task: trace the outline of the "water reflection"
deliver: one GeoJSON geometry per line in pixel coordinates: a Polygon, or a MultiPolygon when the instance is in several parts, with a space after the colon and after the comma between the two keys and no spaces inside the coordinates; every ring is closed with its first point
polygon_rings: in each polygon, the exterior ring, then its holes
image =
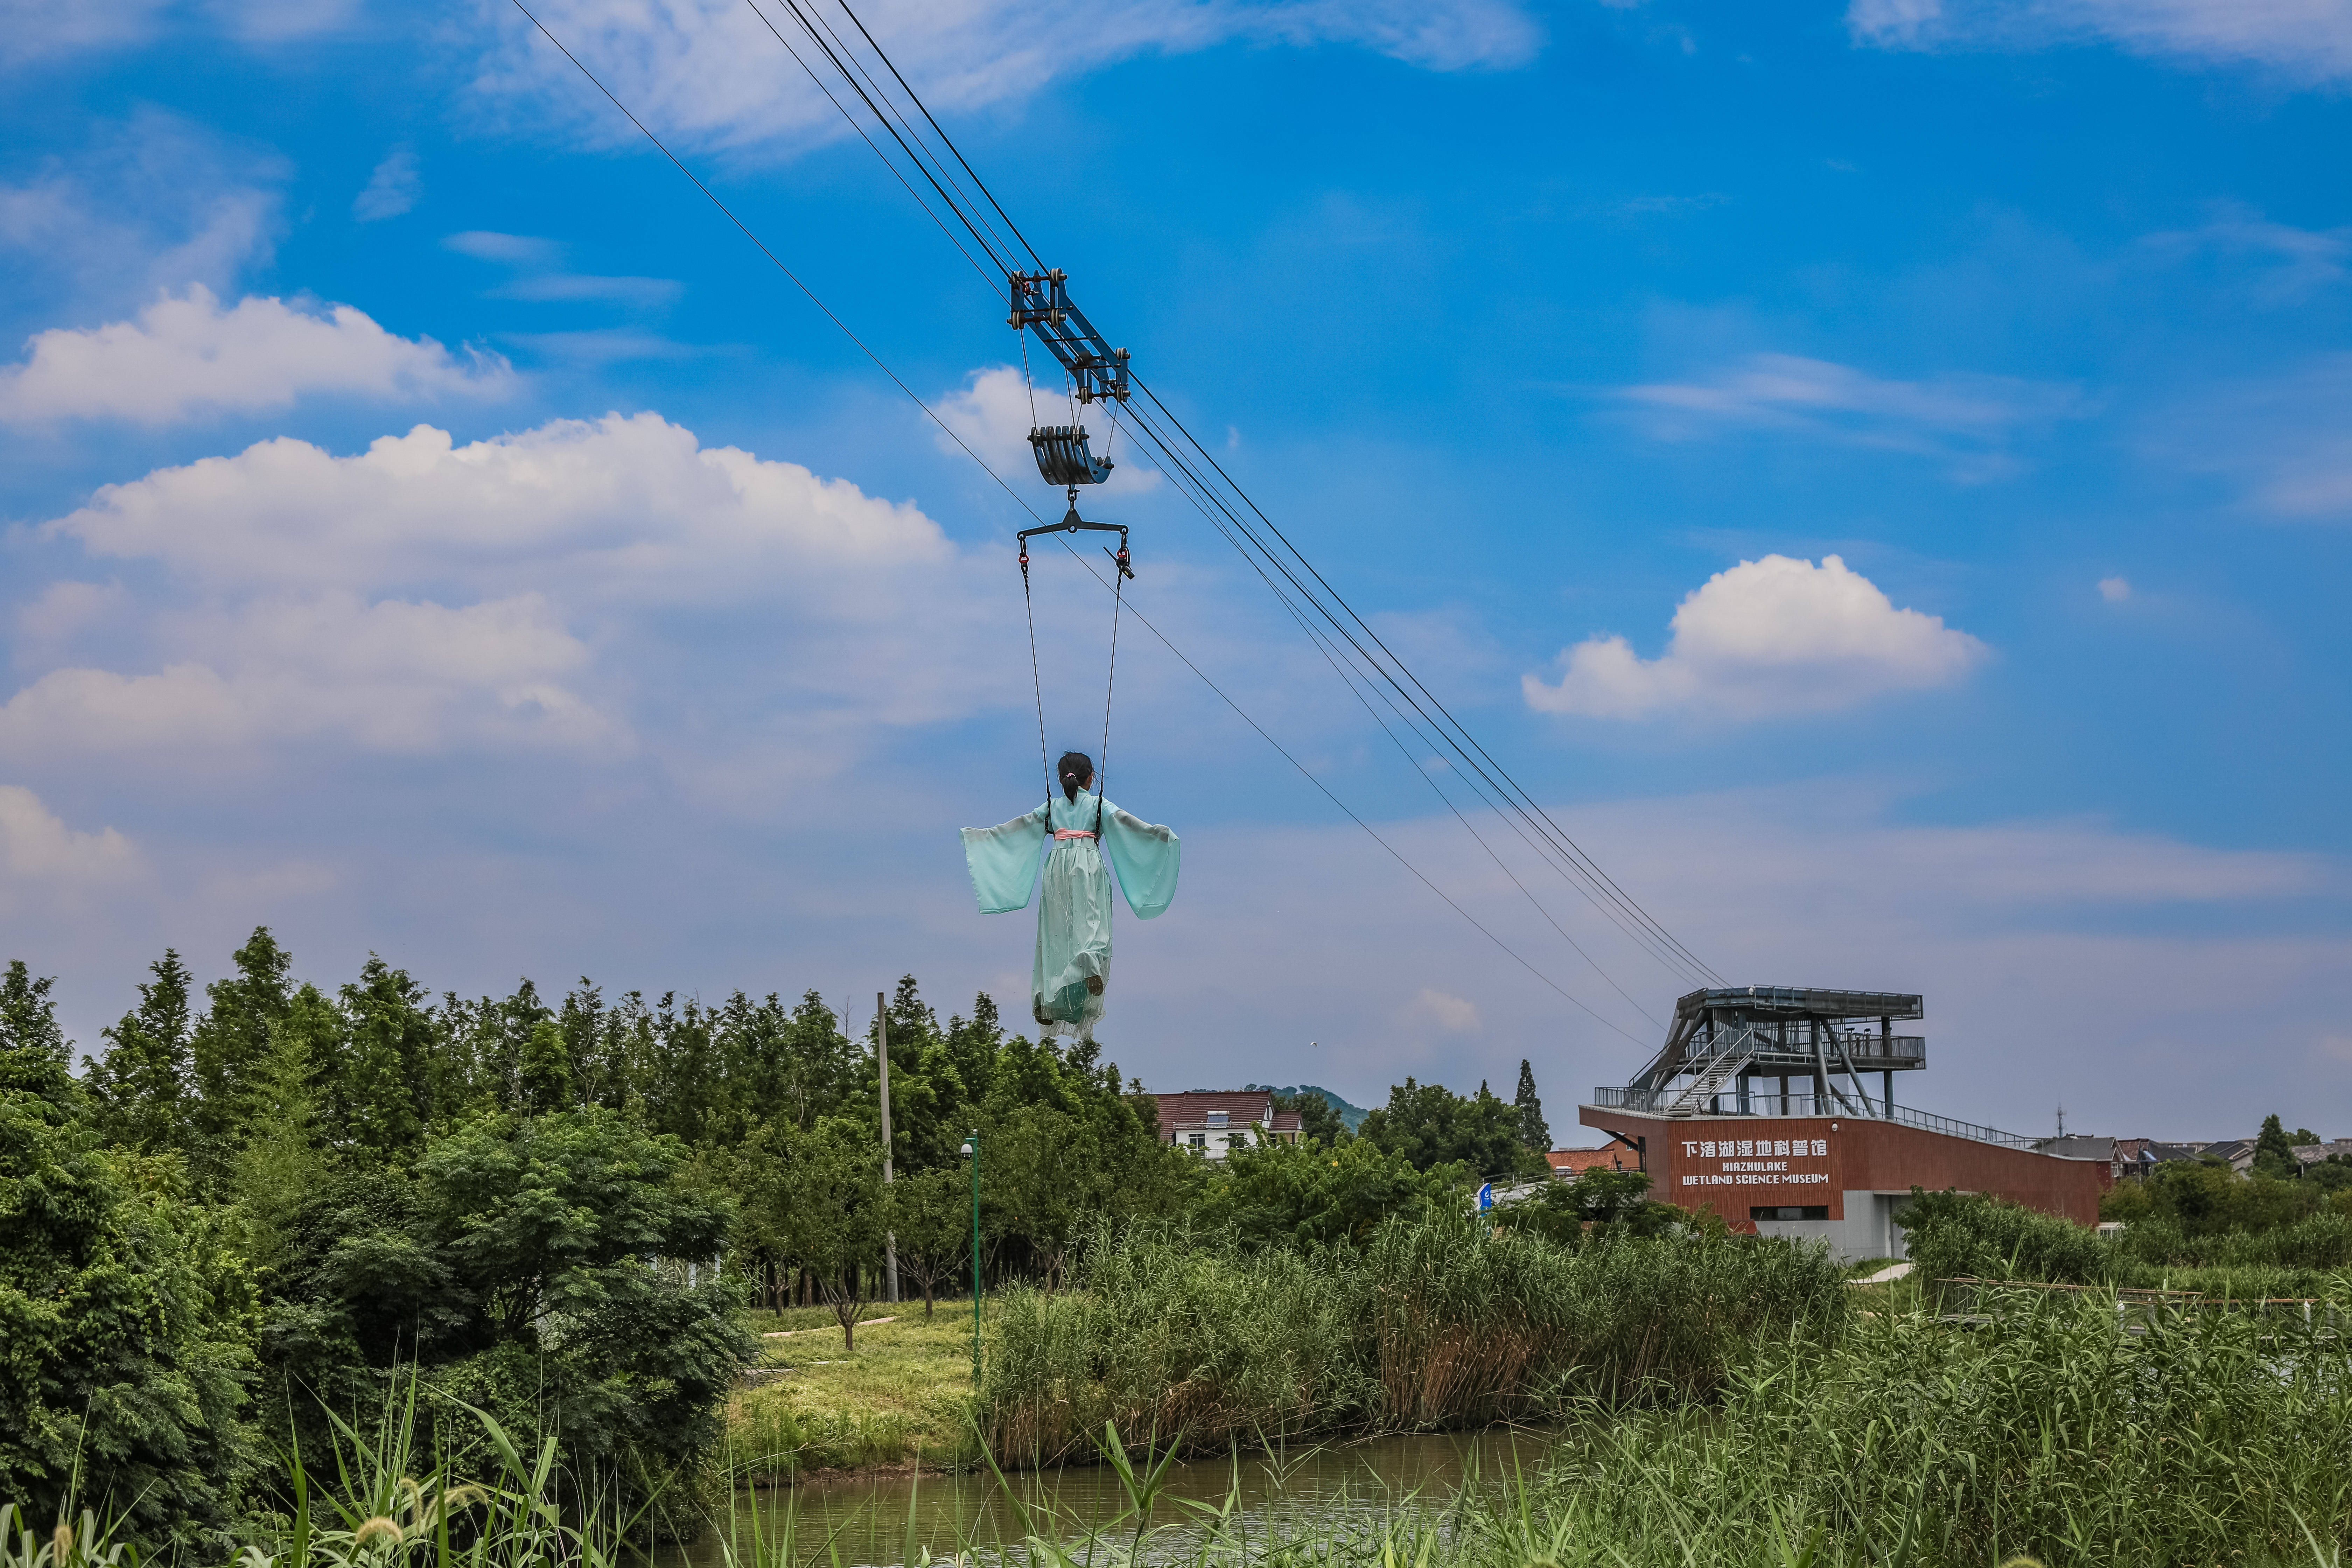
{"type": "MultiPolygon", "coordinates": [[[[1123,1542],[1134,1529],[1126,1489],[1108,1466],[1068,1467],[1010,1476],[1013,1499],[992,1475],[848,1478],[760,1490],[697,1542],[663,1553],[663,1568],[723,1568],[730,1536],[737,1562],[773,1562],[787,1538],[792,1563],[837,1562],[845,1568],[898,1568],[927,1553],[935,1561],[976,1549],[984,1557],[1022,1542],[1024,1512],[1037,1531],[1067,1541],[1115,1526],[1123,1542]]],[[[1402,1436],[1171,1465],[1151,1517],[1153,1558],[1181,1557],[1213,1512],[1226,1511],[1232,1528],[1253,1536],[1285,1534],[1304,1526],[1345,1531],[1376,1524],[1407,1500],[1442,1503],[1466,1485],[1493,1485],[1540,1468],[1552,1445],[1542,1432],[1501,1430],[1476,1434],[1402,1436]]]]}

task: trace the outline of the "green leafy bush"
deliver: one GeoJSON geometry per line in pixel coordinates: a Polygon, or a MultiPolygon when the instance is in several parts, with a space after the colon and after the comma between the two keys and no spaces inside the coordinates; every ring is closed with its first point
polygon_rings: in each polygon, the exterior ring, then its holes
{"type": "Polygon", "coordinates": [[[16,1501],[38,1520],[55,1521],[83,1501],[120,1519],[131,1538],[223,1540],[240,1503],[247,1463],[246,1387],[253,1373],[252,1281],[214,1218],[185,1202],[184,1170],[176,1156],[110,1155],[99,1149],[48,1000],[48,985],[13,963],[0,986],[0,1468],[16,1501]]]}

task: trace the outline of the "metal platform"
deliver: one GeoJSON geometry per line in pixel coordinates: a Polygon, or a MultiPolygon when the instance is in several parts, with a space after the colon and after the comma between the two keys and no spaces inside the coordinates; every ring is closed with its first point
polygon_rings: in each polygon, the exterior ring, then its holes
{"type": "Polygon", "coordinates": [[[1924,1016],[1923,996],[1916,994],[1776,986],[1706,988],[1679,997],[1664,1046],[1633,1079],[1607,1103],[1667,1116],[1793,1114],[1786,1108],[1800,1100],[1822,1108],[1818,1113],[1894,1118],[1893,1074],[1927,1067],[1925,1037],[1893,1033],[1893,1023],[1924,1016]],[[1881,1091],[1874,1096],[1862,1086],[1863,1071],[1881,1075],[1881,1091]]]}

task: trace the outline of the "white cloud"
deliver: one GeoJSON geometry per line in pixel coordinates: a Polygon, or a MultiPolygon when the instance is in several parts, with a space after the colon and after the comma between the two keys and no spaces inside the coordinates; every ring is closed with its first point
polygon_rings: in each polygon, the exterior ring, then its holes
{"type": "MultiPolygon", "coordinates": [[[[1051,0],[1042,5],[982,0],[945,7],[916,0],[879,0],[859,15],[935,112],[958,114],[1018,100],[1063,79],[1143,53],[1187,53],[1231,41],[1304,47],[1326,43],[1361,47],[1428,69],[1516,68],[1535,57],[1542,32],[1528,12],[1510,0],[1051,0]]],[[[835,108],[822,97],[758,17],[737,0],[672,0],[653,8],[619,0],[554,0],[538,12],[549,29],[648,125],[673,141],[701,147],[793,149],[849,134],[835,108]]],[[[601,142],[635,135],[529,23],[502,6],[483,6],[502,41],[484,61],[476,85],[489,96],[527,98],[539,114],[570,121],[601,142]]],[[[786,24],[780,26],[805,52],[807,46],[786,24]]]]}
{"type": "Polygon", "coordinates": [[[51,668],[0,708],[6,744],[79,754],[192,749],[225,757],[284,741],[415,753],[467,747],[622,755],[643,743],[634,709],[639,662],[676,660],[680,633],[667,619],[688,613],[697,647],[739,642],[746,667],[693,706],[760,705],[716,752],[769,749],[823,733],[825,767],[842,766],[876,726],[937,721],[1011,696],[1011,663],[982,665],[966,655],[982,623],[964,559],[920,511],[734,448],[702,448],[691,433],[649,414],[569,422],[463,447],[427,425],[346,458],[283,438],[101,489],[85,509],[45,526],[47,538],[78,542],[89,555],[160,564],[173,592],[141,607],[155,661],[145,668],[51,668]]]}
{"type": "Polygon", "coordinates": [[[17,630],[24,642],[37,647],[59,643],[109,617],[121,615],[129,605],[129,596],[119,583],[100,584],[65,580],[50,583],[34,602],[17,612],[17,630]]]}
{"type": "Polygon", "coordinates": [[[158,17],[169,7],[170,0],[76,0],[69,5],[19,2],[5,8],[5,27],[0,27],[0,62],[14,66],[46,58],[89,49],[120,47],[147,37],[158,17]]]}
{"type": "Polygon", "coordinates": [[[18,253],[11,281],[16,307],[20,313],[115,310],[194,283],[227,295],[247,268],[268,263],[282,223],[278,188],[291,168],[274,153],[236,144],[208,128],[158,110],[142,108],[121,122],[99,122],[87,146],[19,184],[0,184],[0,248],[18,253]]]}
{"type": "Polygon", "coordinates": [[[2302,300],[2317,289],[2343,281],[2352,260],[2352,226],[2315,231],[2279,223],[2241,205],[2222,205],[2211,220],[2196,229],[2150,234],[2140,242],[2144,248],[2160,257],[2183,258],[2207,253],[2253,265],[2253,293],[2265,302],[2286,303],[2302,300]]]}
{"type": "Polygon", "coordinates": [[[394,149],[373,170],[368,184],[352,202],[353,216],[362,223],[383,221],[412,211],[422,195],[422,182],[414,151],[404,146],[394,149]]]}
{"type": "Polygon", "coordinates": [[[1776,431],[1852,445],[1939,457],[1951,461],[1957,477],[1986,479],[2011,466],[2002,448],[2021,429],[2083,412],[2080,395],[2072,387],[1998,376],[1948,374],[1920,382],[1890,381],[1843,364],[1789,354],[1758,353],[1697,380],[1631,385],[1618,390],[1619,399],[1641,411],[1653,435],[1664,439],[1692,439],[1734,428],[1776,431]]]}
{"type": "Polygon", "coordinates": [[[177,628],[178,640],[206,648],[211,661],[173,663],[152,674],[128,676],[84,667],[56,669],[16,693],[0,710],[0,736],[11,746],[79,754],[233,752],[270,742],[333,735],[371,752],[431,752],[467,743],[610,753],[629,749],[625,729],[563,683],[589,664],[589,649],[555,621],[544,599],[530,595],[451,609],[433,603],[362,602],[345,593],[264,603],[204,625],[177,628]]]}
{"type": "Polygon", "coordinates": [[[2208,395],[2154,422],[2146,445],[2152,457],[2178,468],[2221,476],[2235,484],[2253,510],[2288,520],[2338,521],[2352,518],[2352,353],[2320,356],[2275,377],[2219,387],[2208,395]]]}
{"type": "Polygon", "coordinates": [[[117,880],[138,869],[139,858],[133,845],[111,826],[94,833],[73,830],[47,808],[33,791],[17,785],[0,785],[0,868],[10,882],[39,881],[63,883],[117,880]]]}
{"type": "Polygon", "coordinates": [[[153,425],[205,410],[283,407],[303,395],[331,394],[407,400],[448,395],[496,396],[511,390],[514,377],[503,359],[470,351],[460,360],[431,338],[401,339],[351,305],[331,305],[314,314],[269,297],[248,297],[226,311],[209,289],[194,284],[181,297],[163,296],[130,320],[85,330],[58,328],[33,336],[25,363],[0,371],[0,420],[25,423],[71,417],[118,416],[153,425]]]}
{"type": "Polygon", "coordinates": [[[2290,79],[2318,83],[2352,77],[2352,13],[2338,0],[1850,0],[1846,22],[1855,43],[1886,48],[1926,49],[1950,46],[2027,48],[2100,40],[2116,44],[2133,53],[2197,64],[2265,67],[2290,79]]]}
{"type": "Polygon", "coordinates": [[[1596,636],[1564,651],[1561,679],[1549,685],[1534,673],[1522,676],[1523,693],[1531,708],[1559,714],[1620,719],[1680,714],[1742,719],[1833,710],[1890,692],[1937,688],[1958,681],[1988,655],[1983,644],[1930,615],[1895,607],[1883,591],[1831,554],[1820,563],[1769,554],[1714,575],[1677,607],[1666,651],[1658,659],[1642,659],[1622,636],[1596,636]]]}
{"type": "Polygon", "coordinates": [[[1480,1026],[1479,1011],[1475,1002],[1432,988],[1423,987],[1405,1009],[1407,1019],[1433,1026],[1445,1033],[1457,1034],[1475,1032],[1480,1026]]]}
{"type": "MultiPolygon", "coordinates": [[[[1015,489],[1041,483],[1028,436],[1033,426],[1033,395],[1020,367],[1002,365],[971,372],[964,386],[938,395],[931,405],[952,437],[933,427],[935,442],[942,452],[961,456],[958,437],[1015,489]]],[[[1122,420],[1114,426],[1112,411],[1103,405],[1074,408],[1056,381],[1036,386],[1034,416],[1035,425],[1065,425],[1074,417],[1089,431],[1089,447],[1097,457],[1108,456],[1115,466],[1107,483],[1080,491],[1081,511],[1087,494],[1135,494],[1155,489],[1161,478],[1122,420]]]]}
{"type": "Polygon", "coordinates": [[[446,236],[443,247],[477,259],[500,264],[518,269],[519,276],[488,291],[488,297],[532,301],[607,301],[636,309],[658,308],[673,302],[684,289],[678,280],[646,277],[578,274],[558,270],[566,248],[551,239],[489,231],[467,231],[446,236]]]}
{"type": "Polygon", "coordinates": [[[270,44],[341,28],[359,11],[357,0],[70,0],[54,5],[21,0],[5,10],[6,27],[0,31],[0,63],[17,65],[74,52],[128,47],[151,42],[175,21],[187,21],[251,44],[270,44]]]}
{"type": "Polygon", "coordinates": [[[465,231],[446,236],[442,242],[445,248],[476,258],[520,266],[551,266],[561,259],[562,248],[556,241],[536,237],[519,236],[492,231],[465,231]]]}
{"type": "Polygon", "coordinates": [[[2111,604],[2126,602],[2131,598],[2133,590],[2128,580],[2121,576],[2111,576],[2098,580],[2096,586],[2102,600],[2111,604]]]}

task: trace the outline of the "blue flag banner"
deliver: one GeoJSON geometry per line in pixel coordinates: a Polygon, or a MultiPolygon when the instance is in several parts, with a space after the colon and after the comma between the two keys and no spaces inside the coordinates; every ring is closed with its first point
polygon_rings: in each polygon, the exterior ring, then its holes
{"type": "Polygon", "coordinates": [[[1477,1194],[1477,1209],[1482,1213],[1491,1210],[1494,1206],[1494,1195],[1491,1183],[1483,1184],[1477,1194]]]}

